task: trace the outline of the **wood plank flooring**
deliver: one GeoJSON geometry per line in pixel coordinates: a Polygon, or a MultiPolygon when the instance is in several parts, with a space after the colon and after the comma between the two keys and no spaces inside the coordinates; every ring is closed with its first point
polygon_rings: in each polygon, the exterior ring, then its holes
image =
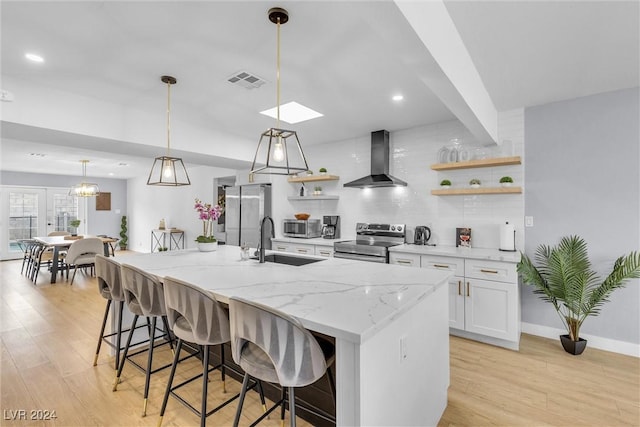
{"type": "MultiPolygon", "coordinates": [[[[96,368],[92,364],[105,302],[99,295],[95,279],[78,273],[71,288],[66,280],[50,286],[48,273],[42,272],[36,286],[20,274],[21,261],[0,262],[0,384],[2,417],[1,426],[156,426],[168,369],[152,376],[147,417],[142,417],[144,374],[127,364],[117,392],[112,392],[113,359],[104,345],[96,368]],[[51,421],[31,420],[31,410],[54,411],[57,418],[51,421]],[[26,410],[26,420],[13,419],[18,410],[26,410]]],[[[589,348],[579,357],[566,354],[558,341],[523,334],[520,351],[516,352],[451,336],[451,379],[448,406],[438,426],[607,426],[640,425],[640,359],[589,348]]],[[[198,425],[199,419],[174,399],[170,399],[162,426],[198,425]]],[[[240,383],[227,379],[227,394],[222,393],[218,373],[210,375],[208,402],[212,406],[239,391],[240,383]]],[[[256,393],[248,393],[241,425],[247,425],[262,412],[256,393]]],[[[208,425],[232,425],[236,407],[235,403],[208,418],[208,425]]],[[[186,379],[200,370],[200,362],[192,359],[179,367],[178,375],[186,379]]],[[[183,395],[194,403],[200,399],[200,382],[196,381],[183,395]]],[[[163,349],[155,358],[154,365],[170,361],[171,352],[163,349]]],[[[278,411],[260,425],[279,426],[278,411]]],[[[298,419],[300,426],[309,425],[298,419]]]]}

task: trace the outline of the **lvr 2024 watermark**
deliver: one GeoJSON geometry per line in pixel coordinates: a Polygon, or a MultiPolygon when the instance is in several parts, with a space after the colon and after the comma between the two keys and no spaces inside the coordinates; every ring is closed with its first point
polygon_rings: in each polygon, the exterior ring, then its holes
{"type": "Polygon", "coordinates": [[[3,409],[3,420],[9,420],[13,421],[20,420],[44,420],[42,421],[51,420],[55,420],[57,417],[55,410],[48,410],[36,409],[32,410],[22,409],[3,409]]]}

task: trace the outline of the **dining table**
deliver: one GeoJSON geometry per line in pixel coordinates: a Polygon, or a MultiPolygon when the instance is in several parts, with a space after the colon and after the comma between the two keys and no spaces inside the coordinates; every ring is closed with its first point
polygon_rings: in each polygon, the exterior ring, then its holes
{"type": "MultiPolygon", "coordinates": [[[[104,255],[108,257],[110,254],[110,244],[118,241],[117,239],[109,237],[85,235],[83,236],[53,236],[33,237],[33,240],[47,247],[53,248],[53,260],[58,260],[61,249],[69,248],[73,242],[83,238],[96,237],[102,240],[104,251],[104,255]]],[[[57,275],[59,271],[59,262],[52,262],[51,269],[51,278],[50,283],[56,283],[57,275]]]]}

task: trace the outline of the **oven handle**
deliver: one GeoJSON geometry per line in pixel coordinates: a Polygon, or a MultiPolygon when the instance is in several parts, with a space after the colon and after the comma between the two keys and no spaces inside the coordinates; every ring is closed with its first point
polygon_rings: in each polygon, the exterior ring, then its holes
{"type": "Polygon", "coordinates": [[[365,255],[361,255],[352,253],[334,252],[334,257],[339,258],[365,261],[383,263],[387,263],[386,257],[371,256],[365,255]]]}

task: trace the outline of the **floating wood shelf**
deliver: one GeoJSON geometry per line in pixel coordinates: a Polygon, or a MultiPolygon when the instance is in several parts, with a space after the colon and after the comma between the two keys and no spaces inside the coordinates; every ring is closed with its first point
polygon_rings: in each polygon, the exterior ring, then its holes
{"type": "MultiPolygon", "coordinates": [[[[440,171],[449,170],[466,169],[499,166],[516,165],[521,164],[521,156],[514,156],[512,157],[506,157],[474,160],[457,162],[447,163],[439,163],[431,165],[432,170],[440,171]]],[[[440,191],[439,189],[434,191],[440,191]]]]}
{"type": "Polygon", "coordinates": [[[288,182],[293,183],[315,182],[324,181],[339,180],[339,176],[330,175],[324,174],[326,175],[311,175],[300,177],[292,177],[288,178],[288,182]]]}
{"type": "Polygon", "coordinates": [[[432,190],[430,194],[438,196],[457,195],[472,195],[495,194],[518,194],[522,193],[522,187],[487,187],[485,188],[466,188],[448,189],[444,189],[432,190]]]}
{"type": "Polygon", "coordinates": [[[305,201],[326,200],[338,200],[340,196],[334,195],[321,195],[315,196],[311,195],[313,196],[288,196],[288,200],[295,201],[305,201]]]}

